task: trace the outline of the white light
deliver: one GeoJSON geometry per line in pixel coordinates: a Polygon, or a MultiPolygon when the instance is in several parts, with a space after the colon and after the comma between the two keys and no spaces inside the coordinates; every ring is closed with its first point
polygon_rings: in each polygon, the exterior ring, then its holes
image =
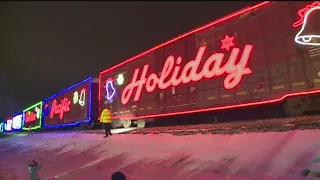
{"type": "Polygon", "coordinates": [[[15,115],[17,116],[13,117],[12,126],[13,129],[20,129],[22,126],[22,114],[18,114],[20,115],[15,115]]]}
{"type": "Polygon", "coordinates": [[[81,90],[79,101],[79,104],[82,106],[86,105],[85,104],[85,90],[81,90]]]}
{"type": "Polygon", "coordinates": [[[40,109],[41,108],[37,107],[35,109],[37,119],[40,119],[40,109]]]}
{"type": "Polygon", "coordinates": [[[12,119],[8,120],[7,121],[5,124],[5,130],[8,131],[12,131],[12,119]]]}
{"type": "Polygon", "coordinates": [[[124,78],[123,74],[119,74],[117,78],[117,83],[118,85],[122,85],[124,82],[124,78]]]}

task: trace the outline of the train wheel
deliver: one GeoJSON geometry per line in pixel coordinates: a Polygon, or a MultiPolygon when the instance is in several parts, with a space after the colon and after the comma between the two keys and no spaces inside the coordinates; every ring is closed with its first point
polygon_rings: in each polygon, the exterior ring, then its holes
{"type": "Polygon", "coordinates": [[[128,128],[131,127],[132,121],[130,120],[122,120],[122,125],[124,128],[128,128]]]}
{"type": "Polygon", "coordinates": [[[301,99],[303,98],[289,98],[284,105],[284,109],[287,115],[292,116],[299,116],[303,114],[307,109],[307,104],[301,99]]]}
{"type": "Polygon", "coordinates": [[[140,128],[144,128],[146,125],[146,121],[144,120],[138,120],[137,123],[137,127],[140,128]]]}
{"type": "Polygon", "coordinates": [[[113,120],[111,124],[112,128],[114,129],[118,128],[122,126],[122,122],[121,122],[118,120],[113,120]]]}

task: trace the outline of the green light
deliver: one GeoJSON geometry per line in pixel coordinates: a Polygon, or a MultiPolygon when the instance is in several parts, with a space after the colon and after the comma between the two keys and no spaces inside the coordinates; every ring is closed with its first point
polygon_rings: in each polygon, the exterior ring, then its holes
{"type": "Polygon", "coordinates": [[[74,94],[73,101],[75,105],[78,101],[79,99],[79,96],[77,90],[74,94]]]}
{"type": "MultiPolygon", "coordinates": [[[[35,130],[41,128],[42,124],[42,110],[43,102],[41,101],[31,106],[24,110],[23,109],[23,114],[25,114],[25,112],[29,111],[30,114],[30,111],[29,110],[34,108],[38,106],[40,106],[39,108],[40,112],[40,116],[39,123],[37,126],[31,127],[31,130],[35,130]]],[[[24,126],[24,122],[23,121],[23,125],[22,129],[25,130],[29,130],[27,129],[29,128],[24,126]]]]}
{"type": "Polygon", "coordinates": [[[124,78],[123,74],[119,74],[117,78],[117,83],[118,85],[122,85],[124,82],[124,78]]]}

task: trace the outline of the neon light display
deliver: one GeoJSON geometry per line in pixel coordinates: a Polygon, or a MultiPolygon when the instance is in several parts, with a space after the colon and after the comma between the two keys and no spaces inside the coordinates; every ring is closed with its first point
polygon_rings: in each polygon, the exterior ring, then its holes
{"type": "Polygon", "coordinates": [[[73,103],[76,104],[78,102],[79,98],[79,96],[77,90],[74,94],[73,99],[73,103]]]}
{"type": "Polygon", "coordinates": [[[299,10],[298,13],[297,13],[300,19],[298,21],[294,22],[293,27],[298,27],[302,25],[303,25],[303,23],[307,13],[313,8],[315,7],[319,7],[320,6],[320,2],[319,1],[315,1],[313,4],[309,5],[308,5],[304,8],[299,10]]]}
{"type": "Polygon", "coordinates": [[[4,123],[0,123],[0,132],[3,132],[4,130],[4,123]]]}
{"type": "Polygon", "coordinates": [[[85,96],[86,90],[84,87],[81,91],[79,100],[79,104],[82,106],[86,105],[85,104],[85,96]]]}
{"type": "Polygon", "coordinates": [[[117,83],[118,85],[122,85],[124,82],[124,78],[123,74],[119,74],[117,78],[117,83]]]}
{"type": "Polygon", "coordinates": [[[6,121],[4,124],[4,128],[6,132],[9,132],[13,130],[12,127],[12,118],[11,118],[7,120],[6,121]]]}
{"type": "Polygon", "coordinates": [[[42,120],[42,101],[41,101],[37,103],[28,108],[23,111],[23,125],[22,129],[27,131],[30,125],[32,130],[33,130],[41,128],[42,120]]]}
{"type": "Polygon", "coordinates": [[[91,104],[92,78],[89,78],[79,83],[74,85],[63,91],[56,94],[56,95],[52,96],[45,100],[44,99],[43,127],[48,128],[55,128],[67,126],[75,126],[80,123],[85,122],[89,122],[91,119],[91,104]],[[89,95],[85,95],[88,91],[89,95]]]}
{"type": "Polygon", "coordinates": [[[195,59],[190,61],[182,68],[180,66],[182,59],[183,58],[179,57],[169,56],[165,62],[163,67],[159,78],[157,74],[153,73],[146,77],[149,65],[144,66],[139,80],[137,80],[140,69],[139,68],[135,69],[132,80],[124,89],[121,96],[121,103],[124,105],[128,103],[133,93],[134,88],[137,88],[134,97],[133,101],[139,101],[144,84],[147,92],[153,92],[157,87],[162,90],[171,87],[175,87],[181,84],[186,84],[190,82],[195,82],[199,81],[204,78],[208,79],[221,76],[222,75],[227,75],[224,81],[224,87],[227,89],[231,89],[237,86],[240,82],[243,76],[247,75],[252,73],[251,69],[247,66],[248,62],[253,46],[251,45],[245,45],[243,52],[238,63],[235,63],[238,58],[240,50],[239,48],[233,48],[231,52],[230,56],[228,60],[224,66],[221,65],[224,58],[224,53],[215,53],[210,56],[205,62],[200,71],[199,69],[200,63],[202,59],[204,53],[207,47],[205,46],[200,47],[196,56],[195,59]],[[180,72],[180,69],[182,69],[180,77],[177,77],[180,72]],[[171,74],[172,74],[169,80],[165,81],[169,76],[171,74]]]}
{"type": "MultiPolygon", "coordinates": [[[[308,23],[308,19],[310,15],[311,14],[316,13],[320,13],[320,8],[319,6],[311,8],[307,11],[303,19],[303,24],[300,30],[296,35],[295,38],[295,42],[299,44],[305,45],[309,45],[318,46],[320,45],[320,40],[319,42],[320,36],[320,35],[313,34],[312,32],[305,32],[305,28],[308,23]],[[317,42],[313,42],[313,40],[318,40],[317,42]]],[[[318,23],[319,22],[314,22],[314,23],[318,23]]],[[[318,21],[318,19],[316,20],[318,21]]]]}
{"type": "MultiPolygon", "coordinates": [[[[188,36],[193,35],[196,33],[214,26],[226,21],[230,20],[233,18],[238,17],[243,14],[249,12],[258,8],[266,6],[272,3],[270,2],[272,1],[266,1],[261,3],[254,6],[248,7],[240,10],[236,12],[216,20],[203,26],[190,31],[182,35],[168,41],[152,48],[139,54],[124,61],[108,69],[101,72],[100,71],[99,80],[99,86],[103,85],[102,80],[102,76],[107,73],[110,73],[118,68],[131,62],[137,60],[142,57],[157,50],[184,38],[188,36]]],[[[101,94],[101,90],[103,90],[103,88],[99,87],[99,101],[101,97],[103,97],[101,94]]]]}
{"type": "Polygon", "coordinates": [[[319,94],[320,92],[320,88],[319,90],[315,90],[302,92],[294,93],[289,93],[278,98],[270,99],[271,100],[260,101],[249,103],[244,103],[226,106],[221,106],[209,108],[205,108],[196,110],[185,111],[170,113],[154,114],[143,116],[135,116],[137,117],[129,116],[124,116],[118,117],[116,116],[114,117],[115,119],[120,118],[123,120],[141,119],[148,118],[155,118],[169,116],[180,115],[196,113],[211,111],[222,110],[236,108],[247,107],[261,105],[275,103],[281,102],[282,101],[289,97],[300,96],[310,95],[319,94]]]}
{"type": "MultiPolygon", "coordinates": [[[[120,116],[113,118],[120,118],[124,120],[128,119],[129,120],[149,118],[165,117],[166,116],[179,115],[195,113],[210,111],[227,109],[244,107],[260,105],[280,102],[289,97],[298,96],[311,95],[320,93],[320,90],[308,90],[308,91],[292,93],[292,92],[280,95],[275,96],[260,100],[253,100],[253,98],[251,102],[246,101],[242,102],[237,102],[232,105],[218,105],[218,104],[213,107],[196,107],[200,109],[192,110],[188,109],[184,111],[182,110],[175,112],[158,112],[148,113],[144,115],[137,113],[125,113],[120,116]]],[[[185,38],[198,32],[206,29],[211,28],[218,24],[236,17],[245,13],[247,13],[261,7],[265,7],[274,5],[269,2],[264,2],[252,7],[241,10],[224,17],[204,26],[191,31],[180,36],[155,47],[139,54],[116,65],[104,71],[100,72],[100,76],[99,99],[105,97],[105,91],[103,85],[106,78],[112,74],[116,74],[118,70],[126,65],[130,68],[130,62],[142,60],[140,58],[155,52],[155,51],[162,52],[165,47],[185,38]]],[[[130,101],[131,96],[137,96],[137,92],[134,92],[140,89],[138,87],[142,86],[141,90],[145,88],[144,86],[148,78],[150,78],[149,86],[153,86],[160,89],[158,83],[154,83],[153,83],[147,70],[149,70],[147,67],[145,78],[143,78],[143,73],[144,67],[140,67],[142,68],[138,69],[136,80],[137,81],[143,85],[141,85],[127,88],[127,94],[122,94],[122,96],[126,98],[128,96],[130,101]],[[133,94],[130,94],[131,89],[136,90],[131,92],[133,94]],[[138,78],[139,74],[141,80],[140,82],[138,78]]],[[[156,72],[153,78],[156,82],[156,79],[160,79],[162,73],[158,76],[159,72],[156,72]]],[[[173,57],[175,61],[173,66],[177,64],[181,60],[177,60],[177,57],[173,57]]],[[[172,79],[172,75],[167,77],[172,79]]],[[[227,72],[224,76],[228,76],[227,72]]],[[[226,49],[221,46],[222,49],[226,49]]],[[[166,79],[166,82],[170,81],[166,79]]],[[[305,38],[305,40],[309,40],[305,38]]],[[[185,67],[181,68],[184,69],[185,67]]]]}
{"type": "Polygon", "coordinates": [[[23,120],[23,115],[24,114],[20,113],[18,114],[14,116],[13,115],[12,121],[13,119],[12,124],[12,129],[15,130],[20,130],[22,128],[23,120]]]}
{"type": "Polygon", "coordinates": [[[57,100],[56,99],[53,101],[50,113],[50,119],[53,119],[54,115],[59,115],[59,119],[62,120],[63,118],[63,116],[65,112],[69,112],[70,111],[70,107],[71,101],[67,98],[63,98],[60,103],[61,104],[57,104],[57,100]]]}
{"type": "Polygon", "coordinates": [[[234,41],[234,37],[229,37],[227,34],[224,39],[221,40],[222,46],[221,44],[221,49],[224,49],[228,51],[231,49],[229,48],[235,46],[234,42],[232,41],[234,41]]]}
{"type": "Polygon", "coordinates": [[[34,112],[28,111],[25,116],[25,123],[27,123],[32,122],[37,120],[37,115],[36,117],[37,112],[34,112]]]}
{"type": "Polygon", "coordinates": [[[110,100],[114,97],[115,93],[115,89],[113,85],[113,80],[110,78],[106,80],[106,84],[105,86],[107,94],[107,99],[110,100]]]}

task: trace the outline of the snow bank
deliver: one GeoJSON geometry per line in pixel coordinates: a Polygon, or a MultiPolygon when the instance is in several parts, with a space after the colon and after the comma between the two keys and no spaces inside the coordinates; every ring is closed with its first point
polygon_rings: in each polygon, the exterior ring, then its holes
{"type": "Polygon", "coordinates": [[[110,179],[111,174],[116,171],[123,171],[130,179],[139,180],[182,180],[193,179],[210,180],[214,179],[241,180],[255,179],[264,180],[290,180],[311,179],[311,177],[302,178],[300,174],[301,170],[308,168],[314,169],[318,168],[319,164],[312,164],[312,160],[319,155],[320,141],[320,130],[307,130],[303,131],[293,131],[277,133],[254,133],[234,135],[204,135],[184,136],[162,135],[114,135],[104,139],[101,134],[70,133],[59,133],[37,134],[33,137],[23,136],[0,139],[0,176],[5,180],[22,179],[24,180],[28,178],[27,166],[30,160],[35,159],[45,166],[40,172],[41,177],[47,178],[56,176],[57,179],[94,180],[110,179]]]}

